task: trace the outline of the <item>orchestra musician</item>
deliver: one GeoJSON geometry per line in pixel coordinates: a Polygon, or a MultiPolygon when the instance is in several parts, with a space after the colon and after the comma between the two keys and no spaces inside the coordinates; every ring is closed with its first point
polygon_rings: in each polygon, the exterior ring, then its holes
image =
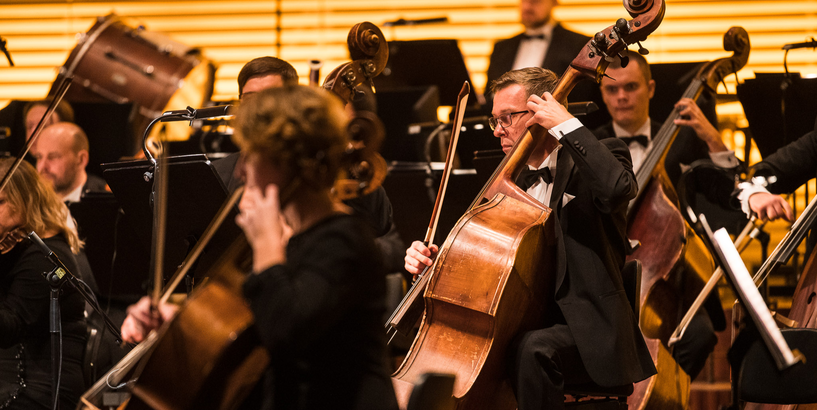
{"type": "MultiPolygon", "coordinates": [[[[554,302],[549,308],[547,320],[540,329],[521,334],[513,344],[508,359],[508,369],[520,410],[564,408],[563,385],[591,382],[604,386],[618,386],[640,381],[655,373],[655,368],[623,288],[621,274],[626,248],[626,207],[637,191],[628,150],[623,142],[613,138],[599,140],[548,93],[559,80],[553,72],[537,67],[509,71],[490,85],[495,98],[490,123],[506,154],[531,124],[538,124],[549,130],[545,140],[533,151],[527,163],[531,169],[521,175],[520,180],[527,182],[526,192],[552,209],[557,222],[558,266],[566,267],[563,272],[557,272],[554,302]]],[[[439,247],[426,247],[419,241],[406,250],[405,267],[410,273],[418,274],[430,264],[439,247]]]]}
{"type": "MultiPolygon", "coordinates": [[[[593,131],[600,138],[615,137],[626,141],[633,160],[633,172],[638,172],[644,160],[654,147],[652,139],[658,132],[662,124],[649,118],[649,103],[656,90],[647,59],[636,52],[624,51],[630,62],[626,67],[622,67],[619,58],[610,64],[601,83],[602,96],[612,119],[609,123],[593,131]]],[[[672,184],[676,186],[685,168],[697,160],[711,159],[712,163],[724,169],[733,169],[741,165],[734,153],[723,144],[720,134],[708,120],[697,104],[692,99],[683,98],[674,105],[683,117],[675,120],[676,124],[682,127],[666,155],[665,168],[672,184]]],[[[725,318],[717,293],[712,293],[705,303],[706,309],[698,311],[681,340],[677,342],[672,352],[673,356],[685,372],[694,380],[703,368],[707,358],[717,343],[716,331],[723,331],[726,326],[725,318]]]]}
{"type": "Polygon", "coordinates": [[[50,183],[58,195],[66,202],[79,202],[84,195],[91,192],[106,192],[106,183],[102,178],[86,172],[86,168],[89,158],[89,142],[85,133],[78,125],[68,122],[57,122],[45,128],[41,133],[36,142],[32,147],[31,152],[36,160],[37,171],[44,179],[50,183]]]}
{"type": "MultiPolygon", "coordinates": [[[[26,239],[19,243],[7,253],[0,256],[0,367],[0,409],[52,409],[52,375],[51,338],[49,330],[49,314],[50,286],[44,275],[54,268],[41,249],[26,239]]],[[[0,232],[3,236],[18,228],[25,234],[34,230],[73,274],[78,272],[75,255],[80,251],[81,243],[75,231],[67,225],[68,209],[49,185],[29,163],[22,162],[0,194],[0,232]]],[[[64,409],[73,409],[84,389],[82,370],[86,338],[86,329],[84,316],[85,302],[79,293],[71,286],[63,286],[59,299],[61,320],[62,358],[59,397],[60,406],[64,409]]],[[[0,173],[6,174],[15,160],[11,158],[0,159],[0,173]]]]}
{"type": "MultiPolygon", "coordinates": [[[[390,271],[394,271],[394,266],[400,267],[403,246],[392,219],[392,206],[383,188],[380,187],[370,194],[344,201],[357,214],[364,218],[374,230],[376,235],[376,243],[383,256],[383,261],[390,271]]],[[[268,88],[297,85],[299,77],[294,67],[284,60],[270,56],[254,58],[242,67],[237,78],[239,91],[239,97],[242,101],[268,88]]],[[[141,342],[151,329],[158,327],[163,321],[175,314],[176,308],[172,305],[161,306],[158,316],[150,312],[150,299],[146,296],[127,309],[128,314],[123,323],[121,329],[124,340],[134,343],[141,342]]],[[[244,184],[243,177],[236,172],[239,166],[240,153],[235,153],[214,161],[213,165],[230,193],[244,184]]]]}
{"type": "MultiPolygon", "coordinates": [[[[50,104],[52,100],[46,99],[44,100],[34,101],[27,103],[23,110],[26,134],[26,141],[31,137],[37,125],[42,118],[50,104]]],[[[73,109],[67,101],[61,100],[59,104],[57,105],[48,122],[42,125],[45,127],[58,122],[74,122],[74,113],[73,109]]]]}
{"type": "Polygon", "coordinates": [[[527,67],[542,67],[560,74],[566,70],[572,60],[584,46],[590,38],[582,34],[571,31],[565,28],[552,17],[552,10],[557,4],[559,0],[520,0],[519,9],[521,22],[525,28],[524,32],[510,38],[499,41],[494,45],[487,73],[488,85],[509,70],[527,67]]]}
{"type": "MultiPolygon", "coordinates": [[[[237,222],[244,231],[253,252],[253,272],[244,283],[243,290],[254,316],[258,332],[271,357],[271,364],[262,383],[263,398],[252,396],[243,408],[267,408],[308,409],[336,408],[353,409],[396,409],[397,405],[385,362],[385,338],[381,323],[384,312],[385,283],[372,230],[366,222],[351,214],[348,208],[334,201],[330,194],[348,139],[346,131],[347,116],[342,105],[335,97],[322,90],[296,85],[265,89],[243,102],[236,119],[235,140],[242,150],[243,159],[238,168],[246,183],[237,222]],[[332,340],[332,350],[325,347],[326,340],[332,340]]],[[[173,314],[173,309],[159,307],[166,319],[173,314]]]]}
{"type": "MultiPolygon", "coordinates": [[[[630,63],[625,67],[621,67],[620,59],[616,59],[609,65],[600,85],[601,93],[612,121],[592,131],[600,138],[616,137],[625,139],[631,152],[634,172],[638,172],[644,159],[653,148],[652,139],[658,132],[662,123],[651,119],[649,115],[649,103],[655,92],[655,85],[648,62],[643,56],[636,52],[624,51],[623,55],[629,58],[630,63]]],[[[666,159],[665,167],[672,184],[676,185],[684,169],[697,160],[710,159],[716,165],[725,169],[736,168],[741,164],[732,151],[725,146],[718,131],[709,121],[698,105],[690,98],[683,98],[674,105],[682,117],[674,121],[682,128],[672,145],[666,159]]]]}

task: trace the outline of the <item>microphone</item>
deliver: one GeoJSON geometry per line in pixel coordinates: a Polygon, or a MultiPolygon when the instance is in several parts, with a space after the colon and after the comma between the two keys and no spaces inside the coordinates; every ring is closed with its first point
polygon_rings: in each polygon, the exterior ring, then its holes
{"type": "Polygon", "coordinates": [[[55,272],[58,282],[62,280],[66,275],[73,276],[73,275],[60,259],[42,240],[33,230],[28,235],[30,240],[40,247],[41,250],[46,254],[46,258],[54,264],[57,268],[55,272]]]}
{"type": "Polygon", "coordinates": [[[217,117],[232,115],[234,109],[232,105],[223,105],[225,106],[220,106],[196,109],[189,107],[185,110],[167,111],[162,114],[161,121],[165,122],[176,121],[189,121],[217,117]]]}
{"type": "Polygon", "coordinates": [[[816,40],[812,37],[809,41],[805,42],[785,44],[782,48],[782,50],[789,50],[803,48],[817,48],[817,40],[816,40]]]}

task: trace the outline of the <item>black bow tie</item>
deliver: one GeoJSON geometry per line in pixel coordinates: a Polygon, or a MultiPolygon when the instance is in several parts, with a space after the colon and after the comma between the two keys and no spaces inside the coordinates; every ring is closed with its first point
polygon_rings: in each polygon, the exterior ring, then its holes
{"type": "Polygon", "coordinates": [[[532,39],[537,39],[542,40],[546,39],[546,36],[543,34],[537,34],[533,35],[523,34],[523,39],[529,40],[532,39]]]}
{"type": "Polygon", "coordinates": [[[621,137],[619,138],[626,143],[629,146],[631,142],[636,141],[634,142],[638,142],[641,146],[646,148],[649,143],[649,139],[647,136],[643,135],[635,135],[637,136],[621,137]]]}
{"type": "Polygon", "coordinates": [[[552,176],[548,167],[543,168],[534,170],[528,169],[522,171],[518,180],[520,188],[526,190],[532,186],[541,179],[545,183],[549,184],[552,183],[552,176]]]}

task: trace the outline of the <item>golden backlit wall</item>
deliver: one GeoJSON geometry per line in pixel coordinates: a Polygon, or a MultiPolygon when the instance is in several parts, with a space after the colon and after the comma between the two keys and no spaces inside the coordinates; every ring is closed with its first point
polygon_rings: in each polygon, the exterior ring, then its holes
{"type": "MultiPolygon", "coordinates": [[[[263,55],[276,55],[292,62],[305,82],[310,58],[325,60],[324,74],[346,59],[345,38],[349,28],[356,22],[367,20],[379,25],[401,18],[416,19],[447,17],[449,22],[422,26],[382,27],[388,40],[406,40],[436,38],[455,38],[459,40],[475,85],[480,91],[484,88],[489,55],[494,41],[520,32],[516,0],[357,0],[119,1],[3,1],[0,5],[0,36],[6,39],[17,67],[9,68],[5,60],[0,59],[0,107],[11,99],[33,99],[45,96],[55,77],[55,67],[61,66],[76,43],[76,35],[89,29],[97,17],[113,12],[139,21],[150,31],[165,32],[177,41],[200,48],[218,67],[214,100],[227,100],[237,95],[235,78],[242,64],[251,58],[263,55]]],[[[817,0],[769,1],[736,0],[712,1],[668,0],[665,19],[657,31],[643,44],[653,52],[647,57],[652,62],[700,61],[725,56],[721,43],[722,34],[732,25],[741,25],[750,32],[752,47],[749,65],[738,74],[742,78],[752,78],[754,71],[782,71],[782,44],[803,41],[814,34],[817,23],[817,0]]],[[[620,0],[562,0],[554,15],[573,29],[590,35],[626,15],[620,0]]],[[[806,48],[789,54],[790,70],[817,74],[817,54],[806,48]]],[[[734,77],[726,81],[732,91],[734,77]]]]}

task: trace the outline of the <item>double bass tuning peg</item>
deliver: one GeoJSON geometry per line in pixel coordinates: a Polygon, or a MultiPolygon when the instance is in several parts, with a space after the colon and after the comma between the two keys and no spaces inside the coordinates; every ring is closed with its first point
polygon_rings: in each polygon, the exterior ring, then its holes
{"type": "Polygon", "coordinates": [[[641,45],[640,41],[638,41],[637,44],[639,48],[638,50],[639,54],[644,55],[645,55],[649,54],[649,50],[645,48],[641,45]]]}

